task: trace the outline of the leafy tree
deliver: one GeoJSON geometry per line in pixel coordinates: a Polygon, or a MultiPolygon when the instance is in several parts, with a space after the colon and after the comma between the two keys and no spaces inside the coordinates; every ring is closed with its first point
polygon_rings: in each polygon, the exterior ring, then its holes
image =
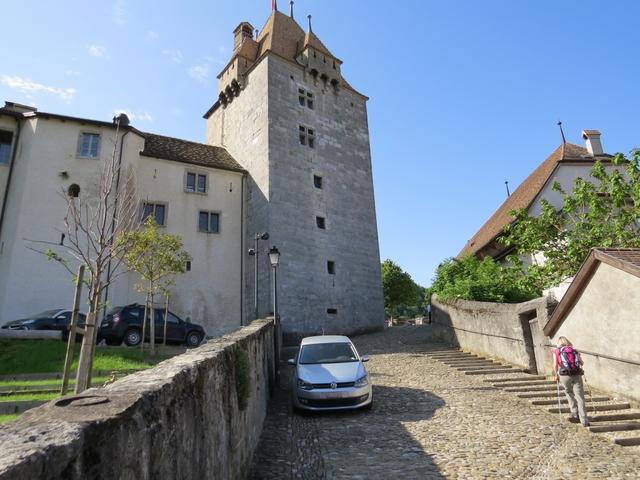
{"type": "Polygon", "coordinates": [[[576,178],[571,192],[565,191],[558,182],[554,183],[553,189],[562,195],[562,206],[558,209],[543,199],[540,216],[530,216],[525,208],[511,212],[516,221],[506,228],[501,241],[505,244],[516,248],[515,254],[510,259],[514,266],[525,274],[525,282],[531,287],[539,290],[559,284],[563,280],[576,274],[592,247],[606,247],[621,248],[640,247],[640,172],[638,168],[640,160],[640,151],[635,150],[629,159],[618,153],[612,160],[613,168],[605,168],[600,161],[596,162],[590,172],[590,179],[576,178]],[[525,255],[535,255],[539,253],[544,255],[544,262],[535,261],[529,267],[523,268],[520,258],[525,255]]]}
{"type": "Polygon", "coordinates": [[[390,317],[392,317],[397,308],[402,305],[411,306],[416,306],[418,299],[418,287],[413,281],[408,273],[404,272],[401,267],[388,259],[381,264],[382,279],[385,307],[390,317]]]}
{"type": "Polygon", "coordinates": [[[520,271],[508,266],[502,266],[490,257],[486,257],[481,260],[473,255],[468,255],[460,259],[449,259],[440,264],[437,269],[435,278],[428,292],[437,294],[439,299],[458,299],[494,302],[520,302],[535,298],[540,293],[526,284],[520,271]]]}
{"type": "MultiPolygon", "coordinates": [[[[168,288],[173,282],[174,275],[184,273],[187,262],[191,260],[191,256],[183,248],[183,243],[180,237],[161,232],[152,216],[144,222],[144,228],[136,231],[125,232],[117,238],[116,244],[124,251],[123,260],[128,269],[139,274],[141,279],[135,286],[138,291],[146,294],[147,304],[151,304],[150,313],[150,330],[151,354],[155,354],[154,296],[160,293],[167,294],[168,288]]],[[[145,304],[145,313],[143,323],[143,340],[142,345],[144,345],[145,328],[148,308],[145,304]]],[[[165,313],[165,343],[166,341],[166,323],[167,319],[165,313]]]]}

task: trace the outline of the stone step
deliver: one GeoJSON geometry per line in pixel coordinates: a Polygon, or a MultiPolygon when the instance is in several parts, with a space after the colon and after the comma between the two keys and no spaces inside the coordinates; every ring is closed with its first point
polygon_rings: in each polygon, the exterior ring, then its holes
{"type": "Polygon", "coordinates": [[[640,430],[640,423],[636,422],[623,422],[621,423],[614,423],[601,425],[597,425],[588,427],[589,431],[596,433],[627,431],[640,430]]]}
{"type": "Polygon", "coordinates": [[[467,361],[444,362],[441,362],[447,365],[452,367],[461,366],[472,366],[476,365],[480,366],[485,365],[500,365],[500,363],[488,360],[469,360],[467,361]]]}
{"type": "Polygon", "coordinates": [[[531,381],[546,380],[546,377],[533,375],[524,376],[513,378],[487,379],[482,380],[485,382],[497,383],[502,382],[510,382],[527,381],[531,381]]]}
{"type": "Polygon", "coordinates": [[[474,359],[480,359],[484,358],[474,355],[468,354],[464,354],[460,354],[440,355],[426,355],[430,358],[435,359],[441,361],[453,360],[474,359]]]}
{"type": "Polygon", "coordinates": [[[597,414],[589,417],[589,421],[592,423],[597,422],[597,423],[604,422],[618,421],[635,420],[640,420],[640,411],[632,411],[634,412],[629,412],[610,414],[597,414]]]}
{"type": "Polygon", "coordinates": [[[459,350],[455,349],[443,349],[437,350],[433,349],[435,350],[426,350],[417,352],[417,353],[428,354],[438,354],[457,353],[464,353],[459,350]]]}
{"type": "MultiPolygon", "coordinates": [[[[629,403],[624,402],[622,403],[607,404],[593,405],[587,405],[585,409],[589,412],[599,412],[621,410],[629,409],[630,407],[629,403]]],[[[570,413],[570,407],[561,407],[559,410],[557,406],[553,408],[546,409],[551,413],[570,413]]]]}
{"type": "Polygon", "coordinates": [[[497,369],[489,371],[465,371],[464,374],[467,375],[480,375],[501,374],[514,372],[515,373],[523,372],[525,370],[521,369],[508,369],[500,368],[502,369],[497,369]]]}
{"type": "MultiPolygon", "coordinates": [[[[555,389],[547,392],[527,393],[515,394],[519,398],[527,399],[536,398],[556,398],[557,396],[557,390],[555,389]]],[[[564,396],[564,392],[565,391],[561,390],[560,394],[564,396]]]]}
{"type": "Polygon", "coordinates": [[[640,445],[640,436],[636,437],[624,438],[614,438],[614,443],[618,445],[625,446],[636,446],[640,445]]]}
{"type": "Polygon", "coordinates": [[[506,370],[511,371],[512,367],[510,366],[500,365],[496,365],[474,366],[461,367],[457,367],[456,370],[461,371],[493,371],[497,369],[506,370]]]}
{"type": "MultiPolygon", "coordinates": [[[[534,405],[557,405],[559,399],[555,398],[556,399],[542,400],[529,400],[534,405]]],[[[587,404],[591,402],[605,402],[610,400],[610,398],[602,396],[603,397],[593,397],[593,399],[587,399],[587,404]]],[[[560,400],[560,404],[566,404],[569,402],[563,394],[560,400]]]]}
{"type": "Polygon", "coordinates": [[[503,383],[497,384],[493,384],[493,386],[500,387],[504,388],[507,391],[512,391],[511,388],[520,387],[527,387],[550,386],[556,386],[556,382],[552,381],[544,380],[534,380],[530,381],[513,382],[508,384],[503,383]]]}
{"type": "Polygon", "coordinates": [[[556,387],[548,386],[536,386],[532,387],[510,388],[506,388],[502,389],[506,392],[521,393],[555,392],[557,393],[556,387]]]}
{"type": "Polygon", "coordinates": [[[47,402],[48,401],[32,400],[30,401],[20,401],[4,402],[0,402],[0,414],[12,414],[21,413],[32,408],[39,406],[47,402]]]}

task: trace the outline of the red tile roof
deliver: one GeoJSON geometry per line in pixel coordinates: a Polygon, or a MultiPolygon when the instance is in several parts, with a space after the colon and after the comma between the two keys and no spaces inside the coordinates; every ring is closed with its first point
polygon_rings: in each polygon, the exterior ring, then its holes
{"type": "Polygon", "coordinates": [[[460,257],[466,254],[476,254],[489,244],[501,233],[504,228],[514,220],[513,216],[509,215],[510,211],[530,207],[536,198],[550,178],[560,162],[567,161],[595,161],[594,157],[589,155],[588,151],[584,148],[573,144],[568,143],[560,146],[539,166],[529,175],[473,236],[458,255],[460,257]]]}

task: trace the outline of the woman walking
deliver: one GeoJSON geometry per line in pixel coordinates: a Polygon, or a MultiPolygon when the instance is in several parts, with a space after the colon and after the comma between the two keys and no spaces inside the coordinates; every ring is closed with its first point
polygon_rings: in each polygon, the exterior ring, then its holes
{"type": "Polygon", "coordinates": [[[590,426],[586,413],[584,394],[584,389],[582,376],[584,373],[582,369],[583,362],[579,354],[573,347],[571,342],[566,337],[562,336],[558,338],[558,348],[553,350],[553,359],[555,376],[556,382],[561,382],[564,387],[566,396],[571,412],[571,419],[579,420],[584,427],[590,426]]]}

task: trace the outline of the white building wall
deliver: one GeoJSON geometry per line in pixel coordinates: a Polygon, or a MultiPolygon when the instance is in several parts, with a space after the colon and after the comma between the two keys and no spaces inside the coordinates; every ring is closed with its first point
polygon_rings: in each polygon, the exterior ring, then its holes
{"type": "MultiPolygon", "coordinates": [[[[70,184],[77,183],[81,189],[80,195],[96,195],[100,168],[113,152],[115,128],[67,120],[33,118],[24,120],[0,242],[0,323],[52,308],[71,308],[74,291],[71,275],[55,261],[48,261],[43,254],[32,251],[28,247],[44,250],[51,248],[60,253],[65,251],[58,245],[65,228],[63,223],[66,207],[65,192],[70,184]],[[100,133],[101,137],[100,159],[78,158],[76,154],[80,132],[100,133]]],[[[203,325],[208,335],[217,335],[237,329],[241,324],[242,186],[244,176],[240,173],[139,156],[144,147],[144,139],[133,131],[124,136],[123,167],[133,166],[140,198],[168,203],[166,232],[182,236],[185,248],[193,257],[191,271],[178,278],[172,290],[171,310],[183,318],[203,325]],[[187,170],[208,174],[208,191],[206,195],[184,193],[184,175],[187,170]],[[220,212],[220,234],[209,234],[197,232],[199,210],[220,212]]],[[[144,299],[134,288],[136,280],[133,274],[125,274],[109,287],[108,305],[122,305],[144,299]]],[[[70,260],[69,268],[76,272],[78,263],[70,260]]],[[[85,293],[81,310],[87,310],[85,293]]]]}
{"type": "Polygon", "coordinates": [[[584,369],[587,380],[594,387],[640,401],[640,368],[637,364],[640,360],[640,323],[637,318],[640,307],[640,278],[634,276],[604,263],[600,263],[591,279],[585,287],[577,302],[551,340],[552,344],[557,345],[557,341],[560,336],[566,336],[578,351],[583,352],[584,369]],[[599,356],[593,353],[630,361],[637,363],[632,364],[599,356]]]}

